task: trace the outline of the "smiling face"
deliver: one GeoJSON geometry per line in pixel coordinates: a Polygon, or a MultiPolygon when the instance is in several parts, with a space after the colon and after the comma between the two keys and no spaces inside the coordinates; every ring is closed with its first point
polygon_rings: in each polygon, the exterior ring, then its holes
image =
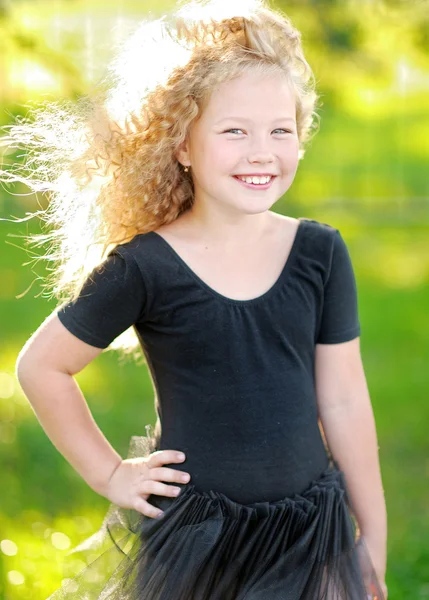
{"type": "Polygon", "coordinates": [[[176,156],[183,165],[190,165],[195,188],[195,203],[217,203],[217,207],[231,213],[250,215],[267,211],[291,186],[297,169],[299,158],[299,142],[297,134],[295,102],[293,93],[286,79],[280,75],[263,77],[250,71],[236,79],[220,84],[211,95],[199,119],[191,126],[187,141],[176,156]],[[245,183],[238,176],[262,176],[272,176],[267,184],[245,183]]]}

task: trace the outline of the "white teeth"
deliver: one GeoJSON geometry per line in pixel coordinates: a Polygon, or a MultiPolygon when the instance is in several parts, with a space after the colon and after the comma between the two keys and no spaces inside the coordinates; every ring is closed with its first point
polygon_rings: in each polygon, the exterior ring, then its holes
{"type": "Polygon", "coordinates": [[[242,176],[244,177],[239,177],[241,180],[251,184],[265,184],[269,182],[271,180],[272,176],[264,176],[260,177],[254,176],[248,177],[247,175],[246,177],[242,176]]]}

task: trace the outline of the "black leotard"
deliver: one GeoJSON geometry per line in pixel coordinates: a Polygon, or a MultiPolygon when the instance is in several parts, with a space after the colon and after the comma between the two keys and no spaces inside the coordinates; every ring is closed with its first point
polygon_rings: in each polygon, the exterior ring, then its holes
{"type": "Polygon", "coordinates": [[[360,335],[356,283],[348,249],[338,229],[316,220],[301,218],[287,262],[274,285],[259,297],[248,300],[229,299],[212,289],[196,275],[164,238],[155,232],[136,235],[130,242],[117,246],[88,278],[77,301],[62,306],[58,312],[61,322],[78,338],[99,348],[105,348],[121,333],[133,325],[143,349],[153,382],[161,449],[184,450],[187,461],[168,465],[190,473],[197,491],[221,491],[237,502],[274,501],[305,489],[328,466],[328,457],[319,428],[314,375],[315,344],[341,343],[360,335]]]}

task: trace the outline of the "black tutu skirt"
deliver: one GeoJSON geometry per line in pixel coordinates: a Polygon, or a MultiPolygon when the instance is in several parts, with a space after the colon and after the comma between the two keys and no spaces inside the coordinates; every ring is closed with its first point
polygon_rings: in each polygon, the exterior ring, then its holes
{"type": "MultiPolygon", "coordinates": [[[[301,493],[273,502],[266,501],[243,505],[216,491],[198,492],[191,483],[184,486],[177,497],[150,495],[148,501],[164,511],[164,515],[157,519],[111,504],[99,531],[68,553],[84,561],[85,566],[81,572],[64,580],[62,587],[53,593],[48,600],[78,599],[83,600],[364,600],[370,599],[385,600],[363,539],[359,535],[355,520],[351,511],[343,474],[331,457],[329,467],[301,493]]],[[[145,456],[157,449],[157,439],[148,431],[148,436],[132,436],[127,458],[145,456]]]]}

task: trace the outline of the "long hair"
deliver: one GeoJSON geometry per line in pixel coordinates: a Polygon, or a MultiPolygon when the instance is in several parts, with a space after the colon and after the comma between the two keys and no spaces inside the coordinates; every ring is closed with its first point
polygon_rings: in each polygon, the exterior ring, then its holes
{"type": "MultiPolygon", "coordinates": [[[[306,142],[317,129],[316,94],[313,73],[304,56],[300,33],[285,14],[270,8],[261,0],[214,0],[209,2],[191,2],[157,20],[143,20],[117,51],[104,76],[94,90],[74,101],[64,100],[42,104],[4,128],[8,130],[1,143],[26,149],[26,160],[0,172],[1,181],[23,183],[33,191],[49,194],[48,207],[36,213],[47,226],[47,233],[27,236],[29,243],[37,246],[48,245],[48,251],[41,257],[53,265],[42,286],[61,303],[77,299],[86,279],[116,245],[130,241],[136,234],[148,232],[172,221],[193,205],[194,193],[192,177],[176,159],[176,150],[185,139],[192,123],[199,117],[215,86],[251,70],[260,70],[261,74],[280,73],[287,78],[294,93],[300,158],[304,156],[306,142]]],[[[138,349],[138,341],[131,327],[108,346],[126,353],[138,349]]]]}

